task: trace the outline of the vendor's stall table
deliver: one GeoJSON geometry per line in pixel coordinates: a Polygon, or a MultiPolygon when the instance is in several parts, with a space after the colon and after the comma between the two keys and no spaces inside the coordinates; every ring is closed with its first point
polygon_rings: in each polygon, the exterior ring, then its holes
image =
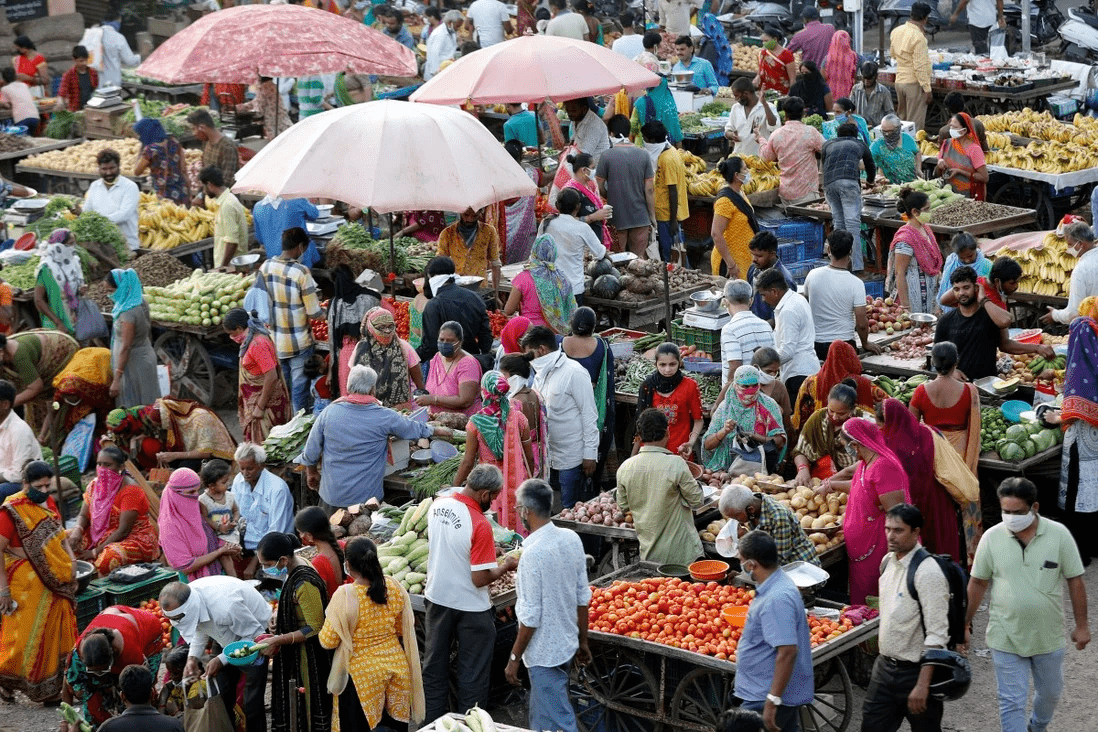
{"type": "Polygon", "coordinates": [[[198,104],[201,98],[204,84],[194,84],[170,86],[123,81],[122,88],[130,97],[143,96],[148,99],[152,99],[176,103],[183,103],[198,104]]]}
{"type": "MultiPolygon", "coordinates": [[[[951,237],[964,231],[978,237],[995,232],[1009,231],[1038,221],[1038,212],[1031,208],[1025,212],[1020,212],[1014,215],[959,227],[930,224],[930,229],[940,237],[951,237]]],[[[890,209],[863,205],[861,221],[867,225],[898,229],[905,224],[895,209],[890,209]]],[[[831,212],[810,208],[810,204],[822,202],[823,198],[787,208],[787,212],[791,215],[802,216],[823,221],[831,221],[831,212]]],[[[1006,205],[1018,205],[1007,201],[994,201],[1006,205]]]]}
{"type": "MultiPolygon", "coordinates": [[[[846,562],[848,558],[845,543],[844,542],[818,555],[822,568],[826,569],[829,567],[842,564],[846,562]]],[[[717,552],[715,544],[711,542],[703,542],[703,548],[708,557],[722,561],[729,561],[728,559],[717,552]]],[[[738,561],[733,558],[733,562],[738,561]]]]}
{"type": "MultiPolygon", "coordinates": [[[[1029,108],[1039,112],[1047,108],[1046,99],[1057,92],[1073,89],[1079,84],[1076,80],[1070,79],[1044,84],[1020,91],[1006,91],[975,87],[967,87],[960,89],[945,86],[942,79],[934,78],[932,82],[933,101],[928,108],[925,123],[925,129],[935,135],[943,125],[948,123],[949,114],[944,104],[944,97],[952,92],[959,91],[965,96],[967,110],[972,116],[997,114],[1029,108]]],[[[894,87],[894,81],[884,81],[886,70],[882,69],[882,83],[889,87],[894,87]]],[[[882,24],[882,49],[884,42],[884,24],[882,24]]]]}
{"type": "Polygon", "coordinates": [[[908,359],[900,359],[887,354],[871,355],[862,357],[863,372],[869,375],[877,375],[900,376],[905,378],[917,375],[933,375],[930,371],[924,369],[925,361],[915,361],[908,359]]]}
{"type": "Polygon", "coordinates": [[[1059,464],[1063,446],[1058,444],[1046,450],[1036,453],[1032,457],[1016,462],[1005,461],[999,458],[996,452],[986,452],[981,454],[978,465],[981,470],[989,470],[1020,475],[1024,475],[1026,470],[1048,461],[1054,461],[1059,464]]]}
{"type": "Polygon", "coordinates": [[[1055,229],[1061,216],[1090,201],[1093,189],[1098,180],[1098,168],[1092,168],[1060,174],[1051,174],[992,165],[987,165],[990,178],[988,185],[988,200],[997,203],[1035,209],[1037,214],[1036,222],[1039,229],[1048,230],[1055,229]]]}
{"type": "Polygon", "coordinates": [[[37,138],[31,137],[26,139],[34,144],[34,146],[21,150],[0,153],[0,161],[5,161],[21,159],[36,154],[49,151],[63,149],[84,142],[84,138],[77,138],[61,140],[57,140],[50,138],[37,138]]]}
{"type": "MultiPolygon", "coordinates": [[[[46,188],[44,192],[52,194],[61,193],[82,197],[92,182],[100,178],[99,173],[83,173],[42,168],[21,164],[17,164],[15,168],[16,173],[41,176],[46,182],[46,188]]],[[[136,182],[139,186],[145,181],[145,176],[125,176],[136,182]]]]}
{"type": "MultiPolygon", "coordinates": [[[[712,732],[720,713],[734,705],[731,698],[736,670],[734,662],[640,639],[591,630],[589,637],[593,660],[586,668],[573,672],[573,702],[583,729],[617,730],[652,729],[698,732],[712,732]]],[[[838,656],[877,636],[879,621],[875,619],[853,628],[836,638],[813,649],[812,660],[815,673],[814,702],[802,708],[801,724],[804,729],[838,732],[846,729],[853,715],[853,690],[849,675],[838,656]]],[[[607,586],[618,580],[635,580],[657,576],[655,564],[642,563],[601,578],[595,585],[607,586]]],[[[817,599],[817,606],[833,610],[841,606],[817,599]]]]}

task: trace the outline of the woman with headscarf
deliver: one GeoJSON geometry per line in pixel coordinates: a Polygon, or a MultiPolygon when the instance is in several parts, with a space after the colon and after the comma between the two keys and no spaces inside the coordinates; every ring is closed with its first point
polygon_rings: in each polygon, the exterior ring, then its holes
{"type": "Polygon", "coordinates": [[[920,423],[900,400],[889,398],[876,407],[877,424],[907,473],[912,504],[921,510],[924,522],[920,535],[921,543],[932,553],[947,554],[962,565],[971,564],[981,531],[977,532],[966,553],[966,544],[959,530],[958,511],[970,504],[975,504],[973,513],[979,517],[979,483],[952,445],[938,431],[920,423]]]}
{"type": "Polygon", "coordinates": [[[569,320],[577,307],[570,283],[557,270],[557,248],[552,236],[542,235],[536,239],[526,268],[515,276],[512,282],[512,289],[503,311],[505,315],[512,316],[518,313],[531,325],[545,325],[559,334],[567,333],[569,320]]]}
{"type": "Polygon", "coordinates": [[[597,493],[600,489],[602,473],[614,434],[616,413],[616,397],[614,357],[606,340],[595,333],[597,319],[594,310],[589,307],[579,307],[574,311],[570,320],[570,335],[558,339],[565,354],[585,368],[591,379],[598,416],[597,425],[600,436],[597,467],[591,478],[597,493]]]}
{"type": "Polygon", "coordinates": [[[976,134],[974,121],[968,113],[960,112],[951,118],[949,124],[950,139],[942,140],[935,174],[941,176],[943,180],[949,182],[954,192],[976,200],[984,200],[986,196],[986,185],[989,179],[985,156],[976,134]]]}
{"type": "Polygon", "coordinates": [[[790,88],[789,95],[801,98],[805,106],[804,116],[818,115],[825,117],[832,108],[833,102],[831,90],[814,62],[806,60],[800,64],[797,80],[790,88]]]}
{"type": "Polygon", "coordinates": [[[221,556],[240,558],[241,546],[233,544],[228,544],[219,540],[202,516],[198,496],[201,491],[201,479],[196,472],[188,468],[177,468],[171,475],[162,493],[159,518],[160,522],[160,543],[166,563],[175,570],[186,574],[189,581],[201,577],[222,574],[221,556]]]}
{"type": "Polygon", "coordinates": [[[871,143],[870,150],[878,170],[893,185],[900,185],[914,181],[922,165],[922,157],[917,144],[912,136],[903,131],[901,119],[895,113],[888,113],[883,118],[880,124],[881,137],[871,143]]]}
{"type": "Polygon", "coordinates": [[[0,701],[13,702],[13,692],[20,691],[33,702],[48,702],[60,698],[64,676],[66,655],[73,649],[76,636],[75,600],[77,589],[74,557],[55,501],[49,494],[54,475],[48,463],[34,460],[23,469],[23,490],[7,499],[0,507],[0,556],[4,556],[4,566],[0,573],[0,680],[0,701]]]}
{"type": "Polygon", "coordinates": [[[158,119],[144,118],[135,124],[133,128],[141,140],[142,149],[135,165],[134,174],[139,176],[148,171],[151,189],[160,197],[181,205],[188,205],[192,198],[183,149],[174,136],[167,134],[158,119]]]}
{"type": "Polygon", "coordinates": [[[12,382],[17,393],[13,407],[23,406],[25,410],[24,418],[33,429],[39,429],[48,425],[48,408],[55,395],[55,379],[63,373],[80,349],[79,343],[69,334],[56,330],[37,330],[14,334],[10,338],[0,335],[0,377],[12,382]]]}
{"type": "Polygon", "coordinates": [[[851,47],[851,39],[849,33],[839,29],[832,36],[824,68],[827,82],[836,98],[849,97],[854,84],[858,61],[858,57],[851,47]]]}
{"type": "Polygon", "coordinates": [[[151,342],[150,312],[144,301],[142,285],[134,269],[114,269],[103,280],[113,304],[111,354],[113,378],[110,388],[110,395],[116,398],[118,407],[131,407],[153,402],[159,395],[157,372],[157,358],[151,342]]]}
{"type": "Polygon", "coordinates": [[[782,96],[787,95],[791,86],[796,82],[796,62],[794,54],[784,47],[784,37],[780,29],[772,25],[766,25],[760,36],[764,46],[759,57],[759,72],[753,80],[753,85],[759,92],[761,98],[768,89],[775,91],[782,96]]]}
{"type": "Polygon", "coordinates": [[[232,340],[240,345],[239,353],[240,365],[238,373],[238,419],[243,431],[244,441],[262,444],[273,427],[284,424],[292,418],[292,406],[280,364],[269,332],[259,320],[255,311],[250,315],[241,308],[234,308],[224,316],[223,327],[232,340]]]}
{"type": "MultiPolygon", "coordinates": [[[[702,432],[704,424],[700,392],[696,381],[683,372],[683,360],[678,346],[670,342],[664,342],[657,347],[655,357],[655,371],[642,382],[638,391],[636,413],[640,413],[649,408],[656,408],[664,413],[668,421],[668,440],[665,447],[669,452],[679,454],[686,460],[693,460],[695,444],[702,432]]],[[[638,454],[641,444],[639,439],[634,439],[632,455],[638,454]]]]}
{"type": "Polygon", "coordinates": [[[567,161],[572,169],[572,178],[562,187],[561,191],[571,188],[580,193],[580,206],[574,217],[588,224],[601,243],[608,249],[612,247],[613,241],[607,221],[612,211],[600,196],[594,174],[594,158],[586,153],[578,152],[568,156],[567,161]]]}
{"type": "MultiPolygon", "coordinates": [[[[669,142],[676,144],[683,139],[677,108],[666,77],[662,77],[656,86],[649,89],[634,102],[632,111],[630,136],[639,147],[644,146],[640,128],[649,121],[656,120],[662,121],[666,128],[669,142]]],[[[658,60],[647,60],[639,63],[651,72],[659,74],[658,60]]]]}
{"type": "Polygon", "coordinates": [[[378,376],[374,394],[384,407],[395,408],[409,405],[412,400],[411,383],[420,391],[425,388],[419,356],[409,343],[396,335],[396,322],[391,312],[376,306],[365,314],[361,327],[362,337],[352,355],[350,366],[361,365],[372,367],[378,376]]]}
{"type": "Polygon", "coordinates": [[[502,358],[509,354],[522,354],[523,350],[520,344],[523,337],[533,324],[529,319],[521,315],[517,315],[510,318],[500,333],[500,345],[496,350],[494,367],[498,370],[502,358]]]}
{"type": "Polygon", "coordinates": [[[81,262],[74,247],[75,239],[69,229],[63,228],[51,232],[47,246],[39,249],[40,259],[35,275],[34,301],[40,314],[43,328],[57,329],[71,335],[75,335],[76,315],[80,292],[85,283],[81,262]]]}
{"type": "Polygon", "coordinates": [[[468,420],[466,427],[467,437],[464,457],[453,482],[460,487],[478,462],[494,465],[503,472],[504,488],[492,503],[492,509],[498,513],[500,524],[525,536],[525,532],[515,504],[515,493],[519,485],[534,474],[534,457],[531,434],[528,421],[521,408],[513,408],[509,397],[510,385],[501,372],[493,370],[486,373],[481,380],[482,408],[468,420]]]}
{"type": "MultiPolygon", "coordinates": [[[[844,438],[858,459],[853,476],[843,523],[845,540],[849,557],[850,593],[851,605],[865,604],[868,595],[877,596],[881,563],[889,549],[885,531],[885,514],[890,507],[902,502],[911,502],[907,473],[875,424],[868,420],[856,418],[847,421],[842,428],[844,438]]],[[[821,491],[825,496],[830,490],[829,483],[825,480],[821,491]]]]}
{"type": "Polygon", "coordinates": [[[201,468],[202,461],[212,458],[233,462],[236,442],[219,416],[212,410],[189,400],[161,397],[150,405],[112,410],[107,416],[106,423],[109,430],[131,447],[131,454],[140,466],[147,469],[165,464],[172,468],[184,467],[201,468]]]}
{"type": "Polygon", "coordinates": [[[780,407],[771,398],[762,393],[758,369],[749,365],[741,365],[733,374],[733,389],[728,392],[723,402],[714,410],[710,426],[703,439],[703,455],[705,466],[715,471],[731,471],[738,457],[743,459],[742,467],[734,471],[740,474],[753,473],[760,469],[760,447],[767,463],[761,469],[769,471],[774,469],[784,454],[787,438],[782,423],[780,407]]]}
{"type": "MultiPolygon", "coordinates": [[[[537,194],[498,201],[484,208],[484,221],[495,228],[499,236],[502,264],[507,265],[524,262],[528,258],[537,233],[536,205],[537,194]]],[[[540,177],[538,170],[524,160],[524,146],[518,139],[509,139],[504,144],[504,148],[537,187],[540,177]]]]}
{"type": "Polygon", "coordinates": [[[862,374],[862,364],[853,346],[844,341],[834,341],[830,346],[825,360],[818,373],[805,379],[797,396],[792,418],[794,428],[799,429],[817,410],[825,407],[831,390],[836,385],[852,379],[856,384],[857,398],[857,406],[867,409],[873,409],[876,404],[888,396],[869,379],[862,374]]]}
{"type": "Polygon", "coordinates": [[[888,257],[885,290],[889,293],[894,293],[899,304],[910,312],[932,314],[941,307],[935,300],[939,287],[941,269],[943,264],[942,254],[935,235],[929,226],[930,206],[927,194],[904,187],[900,192],[897,208],[905,222],[894,234],[888,257]]]}

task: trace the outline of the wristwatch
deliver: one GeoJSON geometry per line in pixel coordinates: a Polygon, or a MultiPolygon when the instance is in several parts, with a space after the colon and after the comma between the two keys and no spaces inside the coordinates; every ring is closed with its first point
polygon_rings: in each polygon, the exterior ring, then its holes
{"type": "Polygon", "coordinates": [[[513,662],[517,662],[521,659],[512,652],[509,657],[510,661],[513,662]]]}
{"type": "Polygon", "coordinates": [[[782,706],[783,702],[781,697],[768,693],[766,699],[770,702],[777,706],[782,706]]]}

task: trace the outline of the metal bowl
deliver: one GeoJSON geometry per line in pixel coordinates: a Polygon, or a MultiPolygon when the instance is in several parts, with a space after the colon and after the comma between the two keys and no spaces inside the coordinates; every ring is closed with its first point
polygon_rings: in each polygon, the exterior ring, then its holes
{"type": "Polygon", "coordinates": [[[692,84],[695,72],[689,71],[684,72],[673,72],[672,75],[673,81],[677,84],[692,84]]]}
{"type": "Polygon", "coordinates": [[[335,206],[331,204],[317,204],[316,207],[318,211],[318,219],[325,219],[331,216],[331,213],[335,206]]]}
{"type": "Polygon", "coordinates": [[[261,257],[261,254],[247,254],[234,257],[230,260],[230,264],[238,273],[247,273],[254,270],[261,257]]]}
{"type": "Polygon", "coordinates": [[[935,325],[937,321],[937,317],[931,314],[921,313],[914,313],[909,315],[911,321],[920,325],[929,327],[935,325]]]}
{"type": "Polygon", "coordinates": [[[695,306],[702,312],[718,312],[720,307],[721,296],[711,291],[702,291],[700,292],[692,293],[690,297],[695,306]]]}
{"type": "Polygon", "coordinates": [[[75,578],[78,583],[78,594],[85,592],[96,574],[95,567],[89,562],[78,559],[75,563],[75,578]]]}

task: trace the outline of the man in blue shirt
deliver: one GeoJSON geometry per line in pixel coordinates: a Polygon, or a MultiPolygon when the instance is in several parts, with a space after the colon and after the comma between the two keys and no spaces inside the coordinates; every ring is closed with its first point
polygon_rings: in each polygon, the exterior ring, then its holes
{"type": "Polygon", "coordinates": [[[799,707],[813,702],[814,688],[810,636],[803,600],[795,584],[780,568],[775,540],[768,534],[755,529],[744,536],[739,543],[740,567],[747,572],[756,586],[756,597],[751,603],[738,647],[734,694],[743,701],[741,706],[762,713],[766,728],[790,732],[799,732],[799,707]]]}
{"type": "Polygon", "coordinates": [[[389,8],[388,13],[385,18],[385,27],[384,32],[387,36],[410,49],[415,50],[416,44],[413,35],[404,25],[404,16],[402,11],[397,8],[389,8]]]}
{"type": "MultiPolygon", "coordinates": [[[[319,216],[319,212],[315,205],[303,198],[285,199],[274,196],[267,196],[253,207],[253,220],[256,238],[266,251],[268,259],[280,256],[282,252],[282,235],[284,231],[297,227],[307,231],[306,221],[315,221],[319,216]]],[[[302,259],[302,263],[310,268],[314,262],[315,246],[311,241],[302,259]]]]}
{"type": "Polygon", "coordinates": [[[515,138],[526,147],[538,147],[538,126],[536,117],[533,112],[523,109],[523,105],[516,103],[511,103],[506,106],[511,117],[504,124],[504,143],[515,138]]]}
{"type": "MultiPolygon", "coordinates": [[[[749,241],[749,247],[753,262],[748,271],[746,279],[754,287],[755,278],[762,272],[772,268],[776,268],[783,273],[788,289],[793,292],[797,292],[796,284],[790,272],[780,260],[777,253],[778,243],[776,236],[768,231],[760,231],[749,241]]],[[[772,324],[774,319],[773,309],[763,299],[761,295],[756,288],[753,298],[751,310],[757,317],[772,324]]]]}
{"type": "Polygon", "coordinates": [[[672,74],[690,71],[694,73],[692,85],[687,90],[697,92],[707,92],[713,95],[717,94],[719,86],[715,72],[711,63],[707,60],[695,56],[695,50],[690,36],[684,35],[676,38],[675,45],[676,51],[679,61],[672,69],[672,74]]]}

